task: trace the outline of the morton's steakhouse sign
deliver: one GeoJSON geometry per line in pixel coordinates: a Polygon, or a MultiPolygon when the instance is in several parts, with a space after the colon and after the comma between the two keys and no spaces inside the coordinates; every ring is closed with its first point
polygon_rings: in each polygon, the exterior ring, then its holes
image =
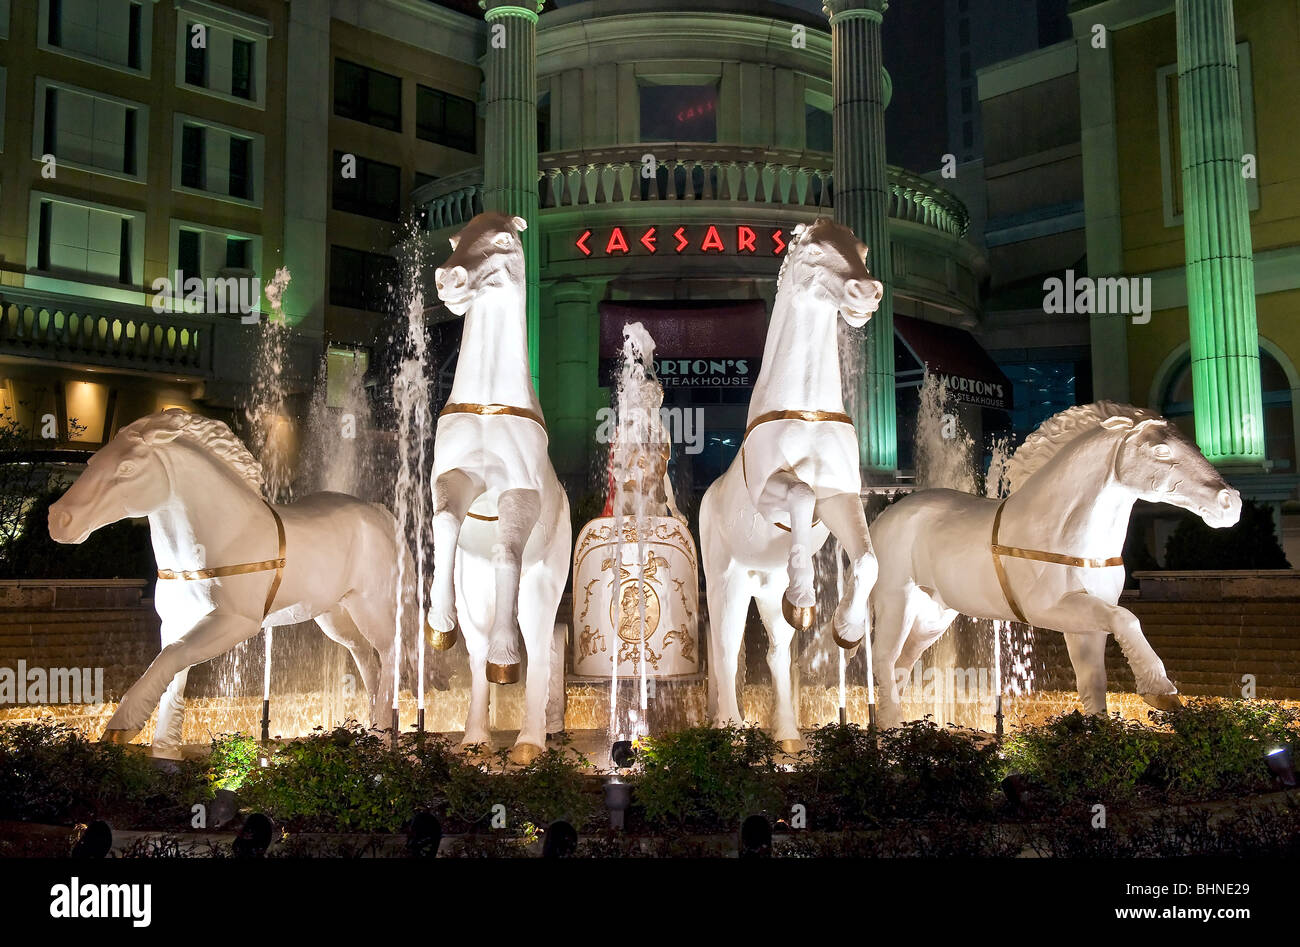
{"type": "Polygon", "coordinates": [[[735,225],[700,224],[694,225],[615,227],[596,230],[586,229],[574,235],[573,245],[584,258],[599,256],[707,255],[712,254],[781,256],[788,243],[788,233],[784,228],[735,225]]]}

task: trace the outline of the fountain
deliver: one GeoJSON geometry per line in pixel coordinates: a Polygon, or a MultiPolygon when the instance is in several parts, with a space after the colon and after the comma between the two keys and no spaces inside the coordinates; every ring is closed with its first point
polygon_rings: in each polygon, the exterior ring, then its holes
{"type": "Polygon", "coordinates": [[[609,678],[609,746],[648,734],[652,684],[695,675],[699,670],[698,573],[695,546],[684,516],[678,511],[667,469],[670,456],[670,438],[661,417],[663,390],[654,373],[654,340],[639,322],[624,326],[624,348],[619,367],[610,445],[607,500],[603,513],[580,529],[574,556],[575,635],[573,645],[574,670],[579,675],[609,678]],[[635,684],[635,695],[620,710],[621,677],[635,684]]]}

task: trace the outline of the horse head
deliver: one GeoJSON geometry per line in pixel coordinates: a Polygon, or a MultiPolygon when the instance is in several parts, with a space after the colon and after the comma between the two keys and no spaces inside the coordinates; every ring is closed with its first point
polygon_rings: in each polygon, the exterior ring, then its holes
{"type": "Polygon", "coordinates": [[[1214,528],[1230,527],[1239,520],[1242,504],[1239,492],[1228,484],[1192,442],[1174,425],[1163,418],[1151,417],[1140,419],[1113,417],[1102,423],[1103,428],[1121,433],[1121,441],[1114,463],[1114,478],[1137,493],[1139,499],[1178,506],[1197,514],[1208,525],[1214,528]]]}
{"type": "Polygon", "coordinates": [[[795,226],[787,251],[787,258],[783,267],[783,275],[801,295],[809,295],[838,311],[851,327],[862,327],[879,307],[883,294],[883,284],[872,278],[866,264],[868,249],[849,228],[825,218],[818,218],[813,224],[795,226]]]}
{"type": "Polygon", "coordinates": [[[454,315],[464,315],[475,295],[485,290],[519,287],[522,291],[525,281],[525,263],[520,235],[527,227],[525,218],[494,212],[476,215],[460,232],[449,239],[453,251],[451,257],[435,271],[435,284],[440,299],[454,315]]]}
{"type": "Polygon", "coordinates": [[[122,429],[109,444],[92,455],[85,470],[64,495],[49,508],[48,525],[51,538],[60,543],[79,544],[97,529],[125,518],[148,516],[168,500],[172,492],[169,473],[155,448],[174,439],[182,432],[180,423],[173,424],[171,415],[179,415],[182,420],[186,412],[174,409],[144,420],[167,419],[163,427],[145,428],[137,422],[122,429]]]}

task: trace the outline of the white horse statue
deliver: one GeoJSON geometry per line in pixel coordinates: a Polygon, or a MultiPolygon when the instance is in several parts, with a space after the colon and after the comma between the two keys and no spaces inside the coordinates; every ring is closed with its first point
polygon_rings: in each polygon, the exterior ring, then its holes
{"type": "Polygon", "coordinates": [[[548,434],[530,376],[526,329],[524,257],[519,235],[527,226],[523,218],[484,212],[450,240],[454,253],[434,274],[439,297],[452,313],[465,316],[459,359],[449,401],[440,414],[436,432],[432,488],[435,568],[426,631],[431,646],[442,650],[454,644],[458,627],[464,631],[473,679],[464,744],[489,744],[487,683],[509,684],[520,679],[520,636],[528,656],[525,715],[510,759],[525,764],[541,753],[546,739],[546,712],[556,615],[567,578],[572,532],[567,499],[548,456],[548,434]]]}
{"type": "Polygon", "coordinates": [[[91,457],[86,470],[48,511],[50,537],[61,543],[80,544],[95,530],[127,517],[148,517],[158,573],[154,604],[161,620],[161,652],[125,694],[105,730],[105,741],[126,743],[137,735],[161,701],[154,739],[154,755],[173,755],[181,743],[186,679],[190,667],[219,656],[257,633],[259,629],[314,620],[326,635],[350,650],[371,700],[371,723],[381,725],[392,699],[397,561],[400,553],[394,518],[383,508],[340,493],[318,493],[286,506],[272,505],[263,498],[264,483],[260,465],[224,423],[174,408],[142,418],[122,428],[111,442],[91,457]]]}
{"type": "Polygon", "coordinates": [[[921,490],[888,507],[870,526],[883,554],[871,601],[875,630],[873,653],[879,705],[878,721],[885,728],[901,723],[899,684],[923,652],[946,631],[958,613],[978,618],[1011,620],[1063,631],[1083,707],[1088,714],[1106,713],[1106,634],[1113,634],[1132,668],[1139,693],[1152,706],[1167,710],[1181,703],[1161,661],[1144,636],[1136,616],[1117,604],[1124,584],[1122,550],[1134,501],[1168,503],[1197,513],[1211,528],[1231,527],[1240,517],[1241,498],[1177,427],[1157,415],[1132,406],[1103,401],[1067,409],[1044,422],[1015,453],[1008,470],[1012,492],[1004,500],[988,499],[946,489],[921,490]]]}
{"type": "Polygon", "coordinates": [[[838,312],[851,327],[862,327],[878,307],[884,288],[868,274],[865,245],[846,227],[821,218],[811,225],[795,227],[782,265],[761,367],[751,400],[744,440],[735,461],[704,495],[699,515],[710,619],[710,701],[717,724],[743,720],[736,693],[737,664],[749,602],[754,598],[769,635],[768,660],[775,686],[774,736],[787,750],[798,746],[799,736],[792,699],[791,645],[795,630],[807,630],[816,624],[813,557],[832,533],[852,562],[844,591],[833,617],[832,635],[843,648],[855,647],[868,632],[868,598],[877,569],[860,496],[859,446],[853,423],[844,410],[838,352],[838,312]]]}

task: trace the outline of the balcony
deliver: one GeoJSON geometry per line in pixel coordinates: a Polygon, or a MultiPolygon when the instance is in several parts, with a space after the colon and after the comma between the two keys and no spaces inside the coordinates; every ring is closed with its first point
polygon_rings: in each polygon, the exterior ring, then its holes
{"type": "Polygon", "coordinates": [[[215,318],[166,312],[157,314],[151,308],[127,306],[91,299],[0,287],[0,356],[14,356],[208,379],[213,373],[213,338],[218,329],[215,318]]]}
{"type": "MultiPolygon", "coordinates": [[[[831,154],[823,152],[802,152],[703,144],[649,144],[540,154],[538,177],[540,210],[657,201],[713,201],[761,205],[792,210],[832,210],[834,192],[831,154]],[[642,158],[648,154],[656,156],[654,177],[642,176],[642,158]]],[[[889,166],[890,216],[960,238],[967,233],[969,217],[964,205],[952,193],[905,169],[889,166]]],[[[480,166],[431,182],[414,193],[415,202],[426,207],[428,228],[433,231],[461,226],[482,210],[483,172],[480,166]]]]}

